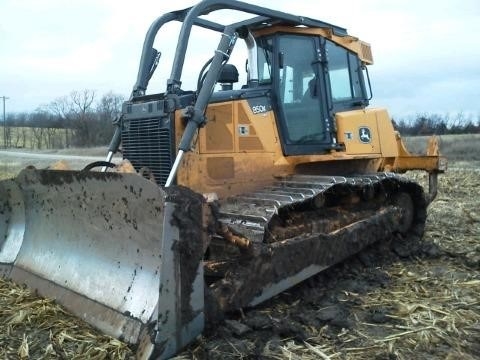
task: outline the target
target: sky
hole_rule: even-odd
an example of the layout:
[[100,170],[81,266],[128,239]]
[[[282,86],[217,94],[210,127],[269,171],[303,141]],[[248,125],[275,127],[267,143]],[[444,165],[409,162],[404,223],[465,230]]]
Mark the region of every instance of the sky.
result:
[[[394,118],[400,118],[429,113],[441,114],[464,113],[480,117],[480,0],[338,0],[332,1],[292,0],[246,0],[250,3],[329,22],[347,29],[349,33],[371,44],[375,64],[368,67],[373,89],[372,107],[386,107]],[[0,0],[0,96],[7,96],[6,112],[30,112],[74,91],[94,90],[98,97],[110,91],[128,97],[135,82],[144,37],[153,20],[164,13],[194,5],[197,1],[178,0],[174,1],[150,0],[122,1],[116,0]],[[212,55],[219,38],[219,33],[208,34],[203,31],[191,38],[184,73],[184,89],[193,89],[197,76],[196,70]],[[156,74],[150,83],[149,93],[164,92],[177,37],[178,26],[172,25],[162,29],[154,46],[162,52],[162,59]],[[231,13],[216,13],[211,19],[222,22],[237,20]],[[232,54],[243,65],[242,49]]]

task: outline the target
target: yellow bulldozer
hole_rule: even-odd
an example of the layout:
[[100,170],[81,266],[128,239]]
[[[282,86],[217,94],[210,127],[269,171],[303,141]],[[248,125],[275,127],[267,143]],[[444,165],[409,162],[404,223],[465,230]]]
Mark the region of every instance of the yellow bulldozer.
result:
[[[430,140],[426,155],[413,155],[408,151],[385,109],[367,108],[372,95],[367,66],[373,63],[370,45],[347,33],[343,27],[234,0],[205,0],[190,8],[167,13],[152,22],[145,39],[137,79],[130,98],[124,104],[105,162],[95,163],[82,171],[25,169],[15,178],[0,182],[0,275],[33,288],[41,295],[58,300],[66,309],[106,333],[136,346],[137,358],[169,358],[203,332],[205,324],[213,323],[232,310],[254,306],[383,239],[393,239],[392,245],[407,251],[422,237],[428,205],[437,192],[437,175],[446,169],[446,160],[440,156],[435,138]],[[182,89],[182,74],[191,32],[200,29],[218,33],[219,41],[209,61],[198,65],[196,88]],[[164,92],[146,92],[149,81],[161,61],[160,52],[153,47],[157,34],[169,22],[181,22],[171,70]],[[237,42],[245,42],[246,80],[240,85],[238,68],[228,61]],[[110,171],[112,156],[119,151],[134,166],[135,174]],[[242,20],[226,25],[209,19],[208,14],[222,10],[235,11]],[[410,170],[425,170],[429,176],[428,190],[398,174]]]

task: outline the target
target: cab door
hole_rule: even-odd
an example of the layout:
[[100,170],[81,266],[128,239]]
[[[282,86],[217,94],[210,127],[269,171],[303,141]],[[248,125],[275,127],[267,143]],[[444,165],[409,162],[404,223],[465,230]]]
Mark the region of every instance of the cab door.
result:
[[332,125],[327,104],[327,94],[325,88],[324,73],[321,68],[322,58],[318,38],[312,36],[283,34],[276,37],[276,44],[277,60],[274,69],[274,77],[273,81],[277,96],[278,118],[278,123],[282,140],[282,148],[285,155],[295,155],[320,154],[332,149]]

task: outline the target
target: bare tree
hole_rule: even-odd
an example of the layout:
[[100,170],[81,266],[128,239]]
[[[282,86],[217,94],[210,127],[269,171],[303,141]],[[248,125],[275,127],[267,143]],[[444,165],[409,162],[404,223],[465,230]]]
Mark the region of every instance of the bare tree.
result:
[[19,143],[21,139],[21,133],[20,129],[22,129],[18,127],[16,128],[15,129],[13,139],[13,147],[17,148],[19,147]]
[[10,126],[6,126],[4,131],[5,137],[5,142],[6,142],[5,146],[9,148],[11,147],[12,139],[12,127]]
[[43,148],[44,136],[45,129],[41,127],[32,127],[31,130],[32,130],[31,135],[32,133],[31,144],[31,148],[41,149]]
[[28,141],[35,148],[70,147],[70,145],[82,146],[107,145],[111,138],[114,128],[111,122],[120,114],[124,96],[111,92],[104,94],[98,102],[95,101],[96,93],[92,90],[85,90],[81,91],[72,91],[69,95],[57,98],[48,104],[40,107],[32,113],[16,114],[12,115],[12,126],[14,130],[8,134],[9,142],[19,146],[28,146]]
[[82,92],[74,91],[70,94],[72,105],[72,115],[74,119],[74,126],[77,131],[76,133],[79,146],[89,146],[94,144],[90,123],[94,120],[93,105],[92,107],[95,97],[95,91],[91,90],[83,90]]
[[72,136],[72,132],[71,128],[73,127],[72,105],[70,99],[66,96],[58,98],[48,104],[47,108],[59,122],[59,127],[63,128],[64,132],[65,142],[65,147],[69,148],[71,144],[70,140]]
[[111,125],[115,118],[121,114],[124,97],[121,95],[110,92],[104,95],[103,95],[98,104],[96,109],[97,115],[97,143],[109,144],[108,143],[113,135],[114,127]]
[[26,148],[27,144],[28,129],[25,125],[24,127],[21,127],[20,129],[22,145],[21,146],[22,148]]
[[60,97],[56,99],[47,106],[49,110],[57,119],[64,129],[66,146],[69,147],[72,140],[76,146],[90,146],[95,142],[94,138],[95,132],[92,128],[95,118],[95,113],[93,104],[95,97],[95,91],[91,90],[85,90],[81,91],[72,91],[69,96]]

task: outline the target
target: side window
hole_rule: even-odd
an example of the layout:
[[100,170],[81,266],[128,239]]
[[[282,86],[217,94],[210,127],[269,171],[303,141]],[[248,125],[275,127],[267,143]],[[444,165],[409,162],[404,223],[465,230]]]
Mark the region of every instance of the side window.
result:
[[273,38],[263,38],[258,45],[258,56],[257,54],[258,61],[258,66],[259,84],[266,84],[271,83],[271,71],[272,63],[271,65],[273,42]]
[[343,101],[361,97],[362,95],[359,74],[359,61],[356,55],[330,41],[327,41],[326,46],[326,50],[328,65],[331,90],[333,101]]
[[360,98],[364,96],[363,92],[362,94],[362,89],[360,81],[360,76],[363,76],[359,60],[357,56],[349,52],[348,54],[349,58],[349,61],[352,86],[353,97],[356,98]]

